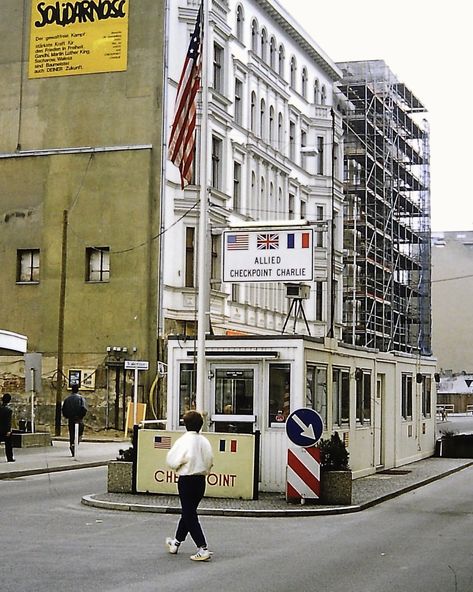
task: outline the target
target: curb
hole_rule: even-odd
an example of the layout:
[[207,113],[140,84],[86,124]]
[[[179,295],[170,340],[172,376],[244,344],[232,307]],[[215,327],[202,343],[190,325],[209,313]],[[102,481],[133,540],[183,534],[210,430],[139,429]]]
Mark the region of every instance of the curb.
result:
[[86,463],[69,465],[65,465],[54,467],[27,469],[0,473],[0,480],[12,479],[20,477],[36,475],[40,474],[60,472],[88,468],[93,468],[108,465],[108,461],[97,461]]
[[[336,515],[359,512],[429,484],[467,468],[473,465],[473,461],[439,474],[425,479],[363,503],[346,506],[338,506],[329,508],[281,509],[266,509],[256,510],[252,509],[210,508],[199,508],[199,515],[206,516],[267,518],[272,517],[290,517]],[[82,497],[81,503],[88,506],[110,510],[144,512],[167,514],[181,514],[180,507],[162,506],[136,503],[132,502],[115,502],[95,499],[95,494],[90,494]]]

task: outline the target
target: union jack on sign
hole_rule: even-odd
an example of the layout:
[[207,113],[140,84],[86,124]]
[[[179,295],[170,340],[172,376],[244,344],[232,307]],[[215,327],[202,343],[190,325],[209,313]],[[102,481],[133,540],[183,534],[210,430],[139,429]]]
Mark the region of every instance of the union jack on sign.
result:
[[274,250],[279,248],[279,234],[258,234],[257,237],[257,250]]

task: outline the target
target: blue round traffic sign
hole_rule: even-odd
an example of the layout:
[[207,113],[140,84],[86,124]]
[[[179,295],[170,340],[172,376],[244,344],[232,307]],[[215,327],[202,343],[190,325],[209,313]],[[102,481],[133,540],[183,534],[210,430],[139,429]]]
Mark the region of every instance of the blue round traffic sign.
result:
[[286,424],[286,433],[290,440],[295,444],[302,447],[310,447],[315,445],[321,437],[324,429],[322,418],[318,412],[309,408],[300,408],[291,413],[287,419]]

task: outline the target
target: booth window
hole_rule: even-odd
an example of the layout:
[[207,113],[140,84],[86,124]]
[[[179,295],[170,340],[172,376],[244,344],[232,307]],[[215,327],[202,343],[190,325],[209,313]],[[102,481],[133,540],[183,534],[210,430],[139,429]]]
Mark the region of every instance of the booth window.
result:
[[371,425],[371,374],[358,368],[355,374],[356,384],[356,420],[359,425]]
[[426,375],[423,377],[422,388],[422,415],[427,418],[431,416],[431,377]]
[[408,420],[412,419],[412,374],[402,374],[401,391],[401,411],[403,419]]
[[332,377],[332,401],[333,423],[340,426],[341,425],[349,423],[350,413],[350,377],[348,369],[337,368],[333,368]]
[[231,370],[225,369],[217,369],[215,376],[215,414],[240,415],[253,415],[253,395],[254,373],[252,369]]
[[285,422],[290,412],[290,386],[291,382],[290,369],[290,364],[269,364],[269,426],[274,426]]
[[323,366],[319,366],[311,364],[307,364],[306,377],[306,406],[313,409],[319,413],[323,420],[324,426],[327,424],[327,368]]
[[182,416],[188,411],[195,408],[196,373],[195,365],[191,363],[184,363],[180,365],[179,388],[179,410],[180,424],[183,425]]

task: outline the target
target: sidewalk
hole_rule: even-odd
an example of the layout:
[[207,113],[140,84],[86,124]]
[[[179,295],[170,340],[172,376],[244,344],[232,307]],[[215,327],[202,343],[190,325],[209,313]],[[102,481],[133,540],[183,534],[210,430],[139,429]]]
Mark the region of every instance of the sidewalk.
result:
[[[353,503],[349,506],[325,506],[320,504],[308,503],[304,505],[287,504],[283,494],[260,493],[259,500],[249,500],[204,498],[199,507],[199,514],[204,515],[268,517],[273,516],[305,516],[346,513],[359,511],[392,498],[473,465],[473,460],[431,457],[414,463],[359,479],[353,480]],[[53,445],[48,447],[15,449],[16,463],[9,463],[5,461],[3,446],[0,447],[0,484],[2,479],[12,479],[23,476],[107,465],[108,461],[116,459],[119,450],[129,446],[129,440],[109,440],[93,441],[85,439],[80,445],[77,458],[71,457],[68,442],[64,440],[53,440]],[[176,514],[180,512],[178,496],[98,493],[82,497],[82,503],[99,508],[114,510],[141,511]],[[106,490],[106,479],[102,487]]]

